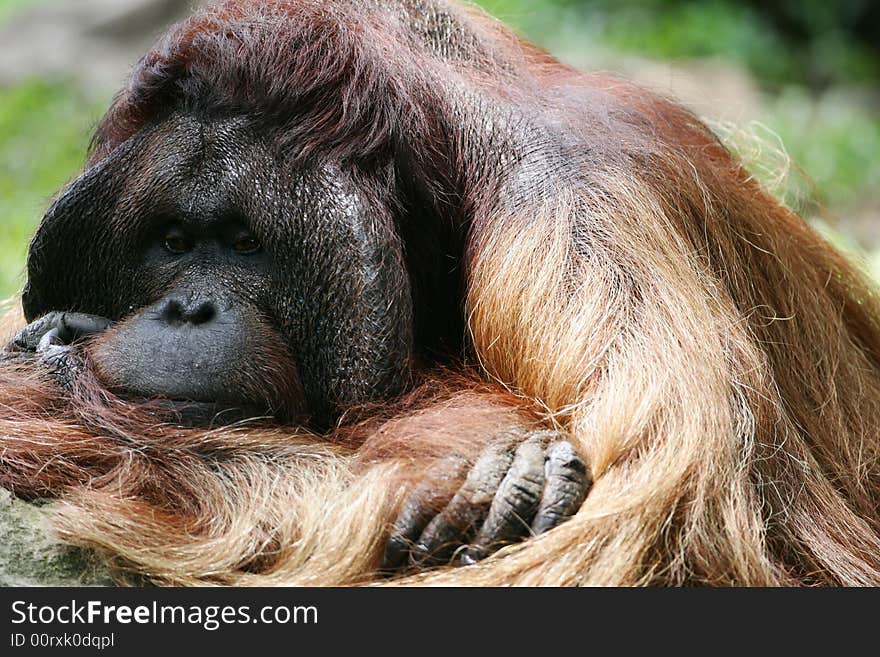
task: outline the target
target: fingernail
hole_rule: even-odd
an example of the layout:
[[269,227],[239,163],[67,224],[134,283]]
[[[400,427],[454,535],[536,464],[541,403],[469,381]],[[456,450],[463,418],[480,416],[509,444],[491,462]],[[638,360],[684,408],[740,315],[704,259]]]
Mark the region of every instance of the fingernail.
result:
[[479,561],[483,559],[485,555],[481,549],[475,547],[471,547],[462,551],[459,561],[462,566],[474,565]]

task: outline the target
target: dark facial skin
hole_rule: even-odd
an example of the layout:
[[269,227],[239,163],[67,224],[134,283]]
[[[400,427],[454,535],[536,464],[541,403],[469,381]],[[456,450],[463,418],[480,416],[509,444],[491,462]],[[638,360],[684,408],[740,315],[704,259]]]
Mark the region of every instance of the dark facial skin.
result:
[[272,275],[272,262],[250,230],[238,220],[183,220],[163,222],[148,245],[139,274],[150,280],[160,280],[172,272],[173,282],[160,299],[115,326],[93,352],[101,377],[112,386],[137,396],[194,401],[231,409],[241,405],[284,417],[302,417],[307,411],[296,366],[288,349],[281,348],[281,338],[261,310],[257,296],[246,292],[258,290]]
[[241,406],[321,428],[332,421],[341,409],[395,393],[406,379],[410,361],[412,312],[407,274],[390,215],[373,192],[368,174],[327,163],[290,168],[239,119],[207,120],[176,116],[144,131],[72,185],[48,213],[34,241],[29,261],[29,280],[23,301],[28,320],[61,309],[109,319],[115,325],[92,352],[98,370],[108,385],[129,395],[208,402],[228,407]]

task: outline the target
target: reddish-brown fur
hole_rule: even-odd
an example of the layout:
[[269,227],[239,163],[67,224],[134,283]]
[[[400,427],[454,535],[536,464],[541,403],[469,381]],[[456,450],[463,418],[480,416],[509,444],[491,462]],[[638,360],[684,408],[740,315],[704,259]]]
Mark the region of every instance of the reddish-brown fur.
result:
[[[0,484],[22,496],[59,498],[57,525],[64,539],[103,551],[123,582],[132,571],[166,584],[356,584],[374,579],[387,526],[408,487],[450,451],[471,454],[510,424],[552,425],[567,432],[588,460],[596,481],[580,513],[570,522],[469,568],[439,570],[407,581],[449,584],[879,584],[880,578],[880,310],[872,285],[805,224],[759,187],[697,118],[672,103],[612,77],[577,73],[517,39],[485,16],[450,2],[261,2],[229,1],[176,28],[139,66],[97,131],[90,163],[98,162],[160,112],[176,90],[210,81],[213,94],[243,111],[265,111],[277,148],[293,157],[370,158],[391,149],[391,134],[408,134],[419,148],[415,167],[439,198],[454,188],[462,197],[455,220],[470,228],[466,252],[466,307],[473,364],[468,371],[431,378],[397,406],[353,411],[326,437],[280,427],[243,425],[207,431],[178,428],[161,408],[114,398],[88,370],[68,396],[29,368],[0,368]],[[484,170],[462,142],[464,134],[491,132],[473,98],[511,108],[580,148],[576,167],[521,179]],[[418,37],[419,13],[438,6],[454,19],[438,46]]]

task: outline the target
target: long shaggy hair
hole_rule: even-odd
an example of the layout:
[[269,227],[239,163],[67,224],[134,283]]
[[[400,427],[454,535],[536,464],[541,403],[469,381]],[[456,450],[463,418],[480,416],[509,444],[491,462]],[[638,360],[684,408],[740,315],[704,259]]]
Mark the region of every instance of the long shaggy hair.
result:
[[[178,26],[140,63],[98,130],[90,163],[98,162],[176,99],[221,96],[270,118],[281,150],[366,155],[388,148],[389,135],[406,133],[431,192],[460,189],[459,206],[469,229],[463,266],[470,366],[463,372],[436,375],[400,401],[321,436],[256,421],[201,430],[181,428],[159,403],[135,404],[113,396],[86,367],[73,389],[64,391],[26,364],[0,367],[0,484],[24,498],[56,498],[56,529],[65,541],[99,550],[121,582],[144,577],[159,584],[346,584],[376,581],[383,543],[405,490],[436,460],[453,451],[472,452],[478,437],[510,422],[559,427],[579,446],[596,480],[578,515],[550,532],[513,546],[474,566],[438,570],[391,581],[456,585],[879,585],[880,574],[880,304],[866,278],[800,219],[763,190],[698,119],[674,104],[616,78],[571,71],[475,10],[446,2],[239,1],[211,7]],[[462,135],[500,130],[478,110],[487,105],[516,109],[509,115],[530,117],[522,130],[538,158],[548,137],[563,145],[578,174],[556,175],[552,160],[523,187],[500,175],[504,161],[476,166],[465,157]]]

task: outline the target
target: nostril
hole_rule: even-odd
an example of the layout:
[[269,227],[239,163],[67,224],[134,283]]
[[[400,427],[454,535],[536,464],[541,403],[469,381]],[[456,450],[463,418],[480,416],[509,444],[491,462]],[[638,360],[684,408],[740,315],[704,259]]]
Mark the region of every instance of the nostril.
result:
[[197,325],[207,323],[213,320],[216,314],[216,309],[214,303],[208,301],[200,304],[196,307],[190,318],[190,322]]
[[169,299],[162,308],[160,315],[163,321],[170,325],[175,326],[185,324],[202,325],[210,322],[217,316],[217,310],[213,301],[196,301],[186,304],[176,299]]
[[162,319],[168,323],[173,325],[182,323],[184,320],[184,310],[182,305],[177,299],[169,299],[162,309],[161,314]]

